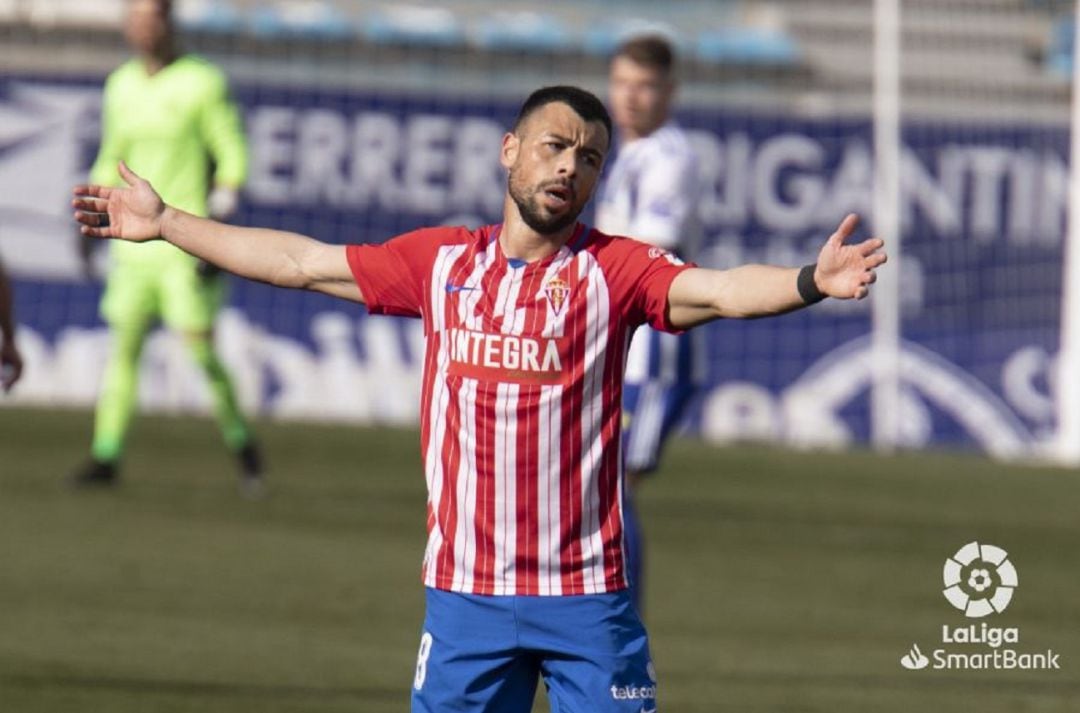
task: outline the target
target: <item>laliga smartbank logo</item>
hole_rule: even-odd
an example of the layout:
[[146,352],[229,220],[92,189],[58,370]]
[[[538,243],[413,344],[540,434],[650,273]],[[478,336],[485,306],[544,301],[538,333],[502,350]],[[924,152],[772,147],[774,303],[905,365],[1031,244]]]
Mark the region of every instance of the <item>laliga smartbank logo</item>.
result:
[[954,555],[945,561],[943,576],[945,588],[942,593],[950,603],[970,618],[981,618],[993,613],[1001,613],[1006,609],[1018,584],[1018,575],[1005,550],[993,545],[971,542],[964,546]]
[[[911,670],[930,668],[937,670],[1060,670],[1059,654],[1050,649],[1036,652],[1022,651],[1014,646],[1020,644],[1020,628],[993,626],[984,621],[960,626],[941,625],[941,646],[925,656],[916,642],[900,660],[902,667]],[[945,561],[943,572],[944,598],[967,618],[972,619],[1001,614],[1008,607],[1019,584],[1018,573],[1005,550],[994,545],[972,542],[965,545]]]

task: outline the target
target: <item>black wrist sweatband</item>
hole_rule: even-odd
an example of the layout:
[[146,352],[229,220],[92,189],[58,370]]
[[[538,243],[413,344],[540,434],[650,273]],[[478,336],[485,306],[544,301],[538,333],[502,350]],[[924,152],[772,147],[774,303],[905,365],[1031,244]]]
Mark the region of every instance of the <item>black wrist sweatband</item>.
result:
[[828,296],[819,290],[814,279],[814,275],[816,268],[816,263],[804,266],[799,272],[797,280],[797,288],[800,295],[807,305],[814,304],[821,301]]

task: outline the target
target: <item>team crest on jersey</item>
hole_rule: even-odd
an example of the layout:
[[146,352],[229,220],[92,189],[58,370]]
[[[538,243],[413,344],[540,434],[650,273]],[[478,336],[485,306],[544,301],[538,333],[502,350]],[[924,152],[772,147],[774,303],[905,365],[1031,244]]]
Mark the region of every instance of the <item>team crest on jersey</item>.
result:
[[564,307],[570,291],[568,283],[559,277],[555,277],[548,281],[544,289],[545,295],[555,314],[559,315]]

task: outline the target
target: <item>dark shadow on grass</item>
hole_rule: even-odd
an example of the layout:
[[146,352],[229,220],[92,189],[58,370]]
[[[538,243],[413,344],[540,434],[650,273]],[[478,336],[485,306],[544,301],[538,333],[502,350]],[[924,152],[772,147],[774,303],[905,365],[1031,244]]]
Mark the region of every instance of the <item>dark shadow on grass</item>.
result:
[[138,694],[241,698],[279,699],[283,697],[313,699],[355,699],[359,702],[376,700],[390,702],[408,700],[409,694],[405,684],[393,687],[369,686],[346,687],[287,684],[234,683],[160,678],[156,679],[113,676],[69,674],[0,674],[0,686],[7,685],[23,688],[74,688],[106,690]]

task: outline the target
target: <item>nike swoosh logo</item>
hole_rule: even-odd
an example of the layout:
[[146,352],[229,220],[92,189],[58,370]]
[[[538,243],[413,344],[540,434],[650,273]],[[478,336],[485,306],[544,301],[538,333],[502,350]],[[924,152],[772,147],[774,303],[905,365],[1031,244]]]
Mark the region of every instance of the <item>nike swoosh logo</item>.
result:
[[454,293],[464,291],[469,291],[481,289],[479,287],[463,285],[455,285],[451,283],[447,283],[445,288],[448,293]]

